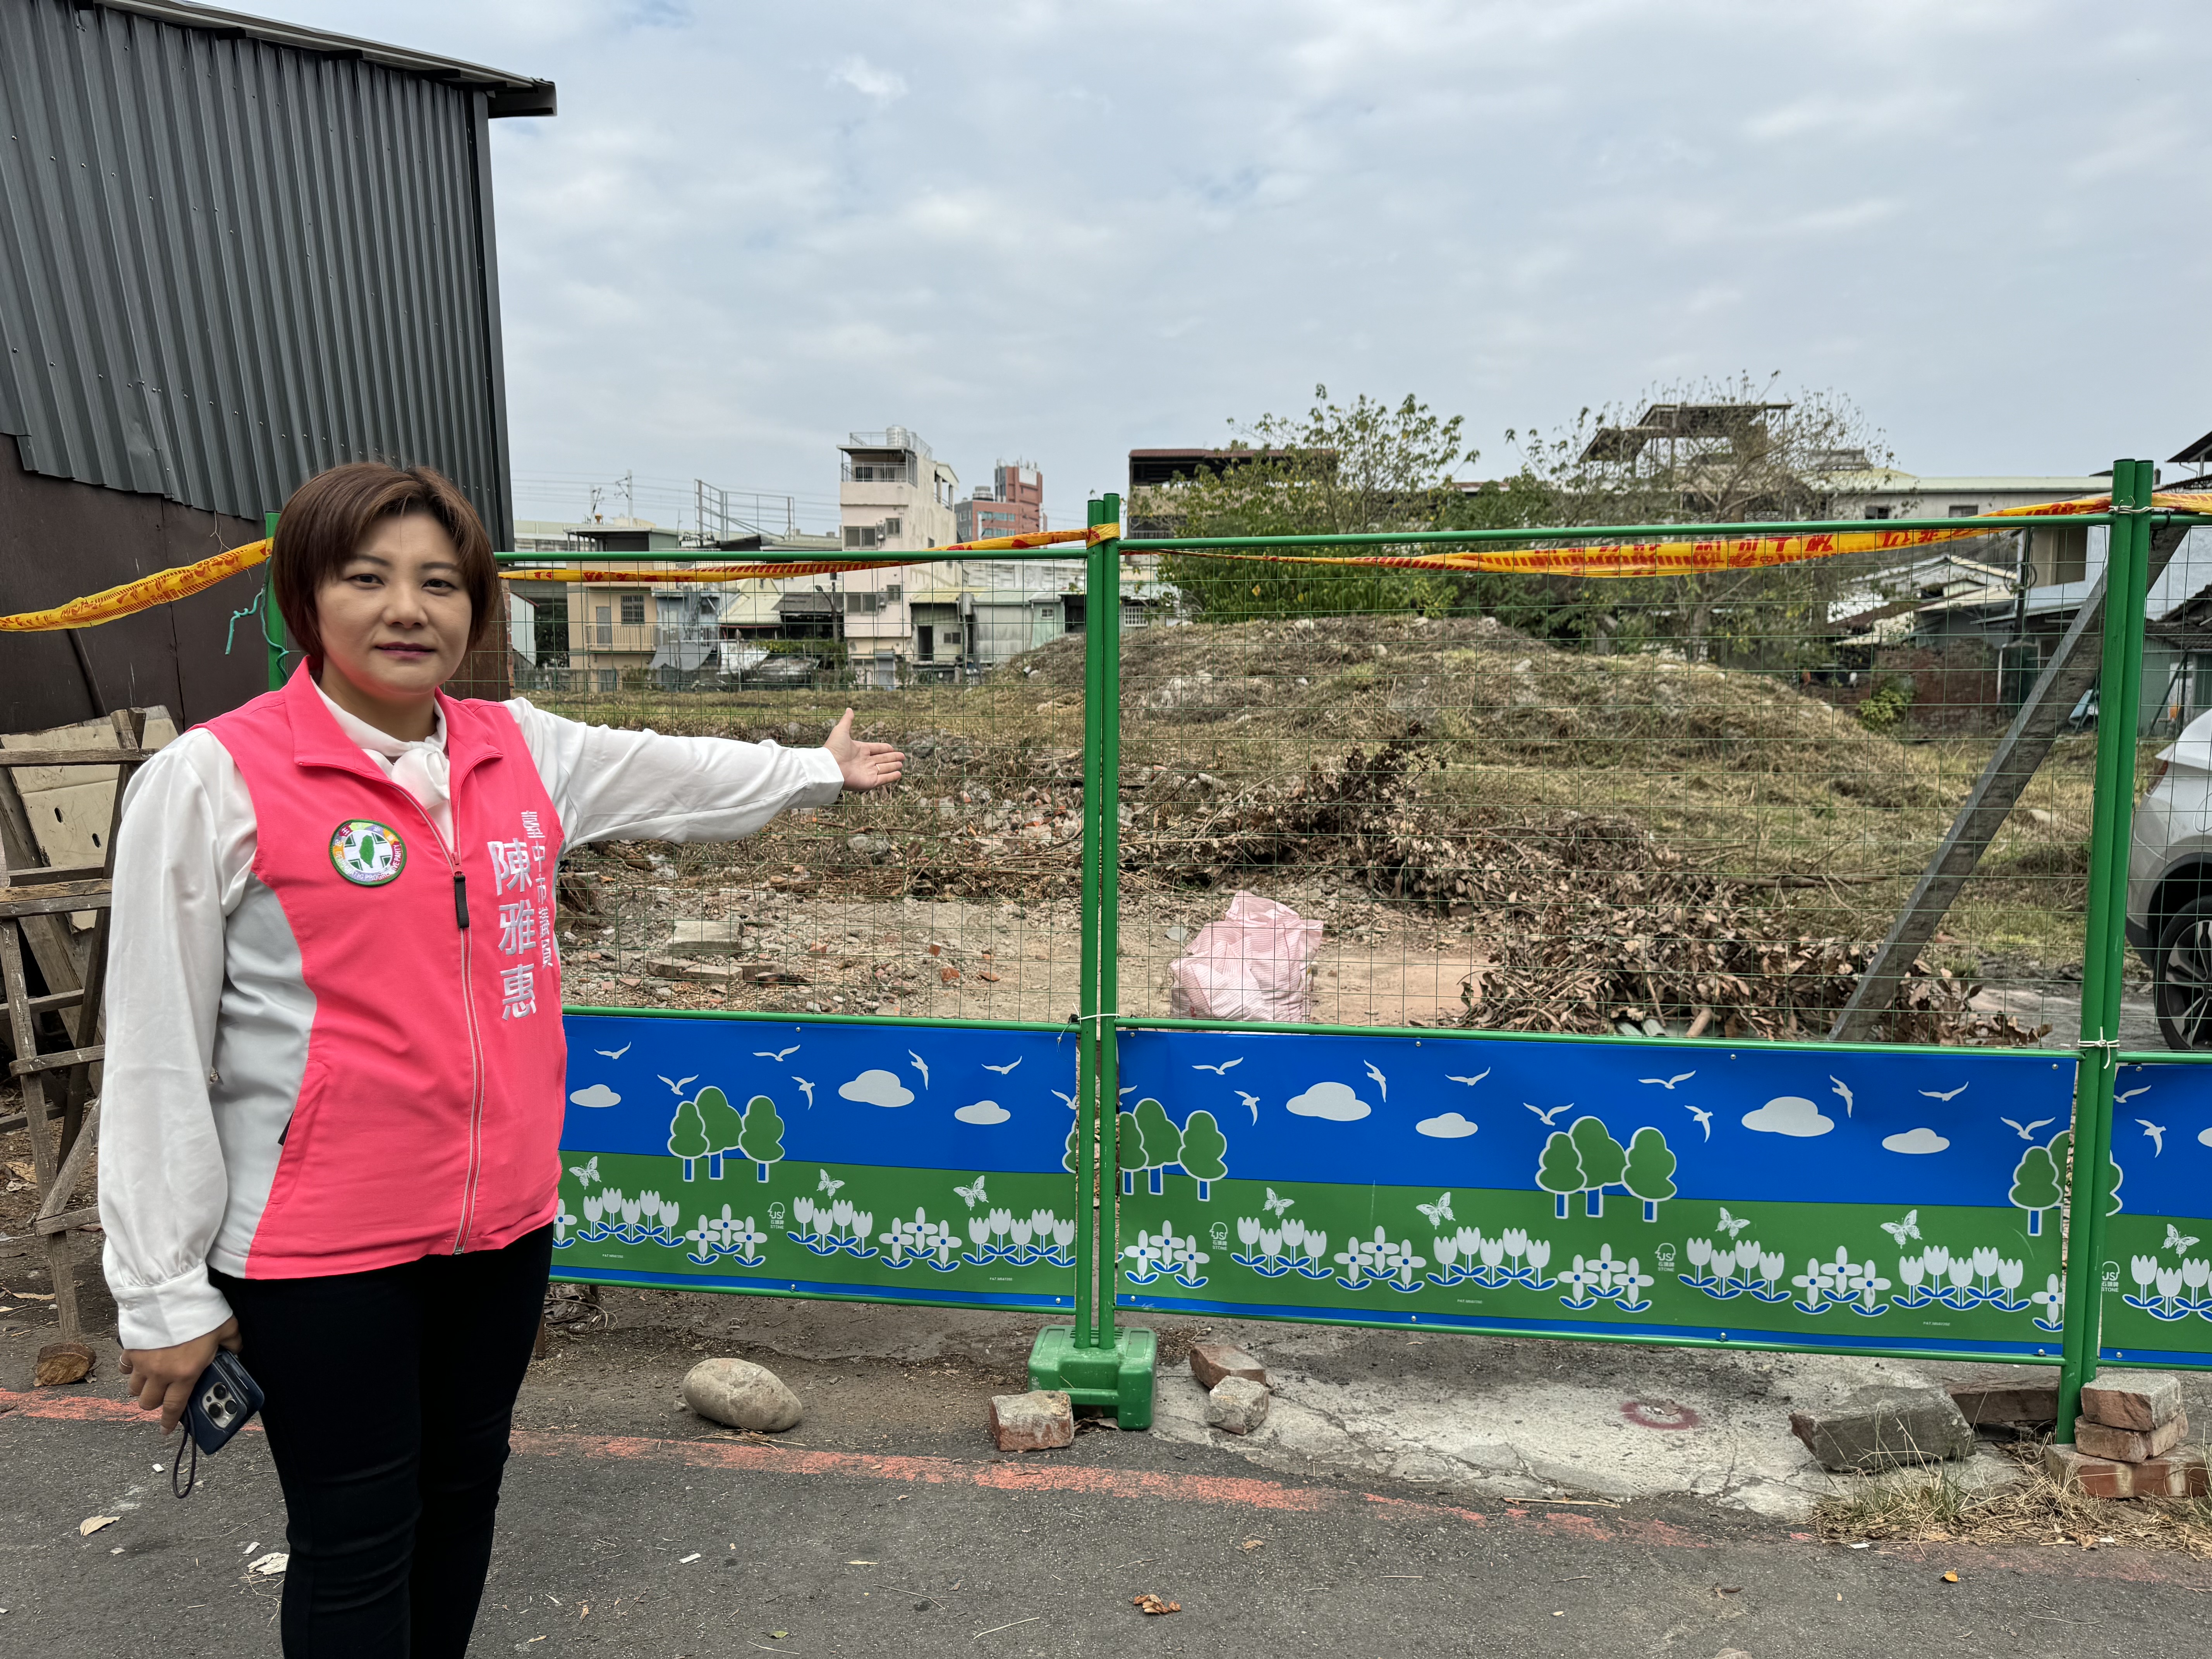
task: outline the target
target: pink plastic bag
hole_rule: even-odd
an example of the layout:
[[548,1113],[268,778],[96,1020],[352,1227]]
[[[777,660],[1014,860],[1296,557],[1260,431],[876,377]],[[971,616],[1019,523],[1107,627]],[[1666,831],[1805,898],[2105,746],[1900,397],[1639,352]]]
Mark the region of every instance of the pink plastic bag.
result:
[[1170,964],[1172,1012],[1176,1017],[1298,1023],[1311,1018],[1313,957],[1324,928],[1321,921],[1304,919],[1288,906],[1240,890],[1223,919],[1206,925],[1194,939],[1187,953]]

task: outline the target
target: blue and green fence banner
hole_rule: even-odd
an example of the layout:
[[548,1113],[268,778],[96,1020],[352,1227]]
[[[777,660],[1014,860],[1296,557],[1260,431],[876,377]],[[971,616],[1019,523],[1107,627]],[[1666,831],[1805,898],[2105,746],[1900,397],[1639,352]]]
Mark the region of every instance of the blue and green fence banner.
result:
[[1928,1352],[2049,1362],[2059,1353],[2063,1316],[2061,1225],[2075,1058],[2047,1052],[1894,1049],[1122,1028],[1121,1045],[1119,1306],[1164,1311],[1662,1340],[1750,1342],[1818,1351]]
[[553,1273],[567,1280],[820,1297],[1060,1310],[1073,1305],[1078,1229],[1073,1166],[1076,1048],[1073,1028],[780,1020],[570,1011],[563,1018],[570,1052]]
[[2103,1261],[2100,1360],[2118,1364],[2212,1368],[2212,1065],[2191,1060],[2139,1061],[2130,1059],[2118,1067],[2112,1136],[2114,1190],[2107,1209]]

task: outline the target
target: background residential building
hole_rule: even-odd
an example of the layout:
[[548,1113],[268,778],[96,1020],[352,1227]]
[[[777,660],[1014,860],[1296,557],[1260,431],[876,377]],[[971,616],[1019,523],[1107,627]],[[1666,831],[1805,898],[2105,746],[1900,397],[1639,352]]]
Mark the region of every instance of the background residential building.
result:
[[977,487],[971,496],[955,503],[955,539],[963,542],[1039,532],[1047,528],[1041,471],[1030,463],[1018,461],[1011,465],[1002,461],[995,466],[993,485]]

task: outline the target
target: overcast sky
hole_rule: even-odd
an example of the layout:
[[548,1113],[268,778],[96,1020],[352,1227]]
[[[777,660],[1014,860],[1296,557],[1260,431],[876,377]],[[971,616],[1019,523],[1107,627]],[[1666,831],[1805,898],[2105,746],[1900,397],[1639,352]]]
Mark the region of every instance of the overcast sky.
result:
[[495,123],[497,210],[514,456],[525,516],[560,506],[535,478],[639,473],[835,499],[836,445],[848,429],[908,424],[973,484],[1002,456],[1037,461],[1057,523],[1079,522],[1085,495],[1122,484],[1127,448],[1220,441],[1231,418],[1303,409],[1316,382],[1465,415],[1484,477],[1511,467],[1504,428],[1554,426],[1665,380],[1747,372],[1849,395],[1919,473],[2081,472],[2126,453],[2166,457],[2209,428],[2206,18],[2201,3],[1932,0],[1307,0],[1054,3],[600,4],[584,0],[255,0],[267,14],[556,80],[560,116]]

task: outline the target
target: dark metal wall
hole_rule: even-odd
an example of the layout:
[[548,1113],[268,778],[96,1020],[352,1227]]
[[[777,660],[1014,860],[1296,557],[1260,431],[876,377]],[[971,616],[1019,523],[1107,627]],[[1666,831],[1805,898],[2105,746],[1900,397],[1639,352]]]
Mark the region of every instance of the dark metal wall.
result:
[[[484,91],[335,53],[299,49],[65,0],[0,0],[0,434],[15,434],[23,471],[177,501],[257,526],[299,482],[331,465],[366,457],[438,467],[470,494],[500,546],[512,542]],[[76,556],[62,548],[33,549],[33,560]],[[7,538],[0,558],[25,557]]]

